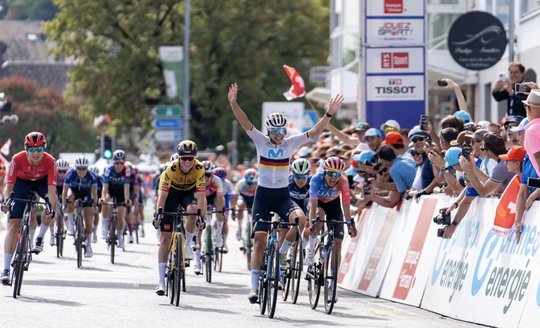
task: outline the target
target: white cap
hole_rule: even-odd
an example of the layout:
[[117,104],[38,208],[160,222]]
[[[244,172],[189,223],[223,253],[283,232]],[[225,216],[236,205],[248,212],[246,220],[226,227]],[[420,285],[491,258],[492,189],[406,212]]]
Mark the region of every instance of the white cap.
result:
[[396,131],[400,129],[400,124],[395,120],[388,120],[383,124],[382,124],[380,128],[383,132],[385,130],[384,127],[387,126],[394,128]]

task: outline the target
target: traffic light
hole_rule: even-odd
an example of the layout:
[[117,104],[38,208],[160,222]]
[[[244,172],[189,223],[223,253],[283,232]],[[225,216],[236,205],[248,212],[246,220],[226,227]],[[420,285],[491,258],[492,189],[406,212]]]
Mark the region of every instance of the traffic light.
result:
[[106,159],[111,159],[112,157],[113,152],[112,149],[112,138],[107,134],[103,134],[102,145],[102,151],[101,153],[103,158]]

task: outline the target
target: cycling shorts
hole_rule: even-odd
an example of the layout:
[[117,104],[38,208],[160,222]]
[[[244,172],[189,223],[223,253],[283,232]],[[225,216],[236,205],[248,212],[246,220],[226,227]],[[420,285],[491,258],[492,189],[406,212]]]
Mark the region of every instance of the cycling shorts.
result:
[[[179,204],[183,209],[187,209],[188,206],[192,204],[197,204],[197,201],[195,197],[195,188],[187,191],[183,191],[171,188],[167,197],[164,208],[164,212],[176,212]],[[160,231],[167,232],[171,232],[173,229],[174,219],[174,215],[165,215],[160,223]]]
[[92,207],[92,199],[91,192],[90,190],[82,191],[76,191],[72,189],[70,189],[72,194],[74,195],[74,200],[80,199],[84,202],[82,202],[83,207]]
[[[253,204],[253,217],[254,231],[270,231],[270,223],[271,220],[270,211],[278,214],[283,221],[288,221],[290,214],[296,209],[300,207],[291,199],[288,187],[274,189],[257,186]],[[257,225],[256,221],[260,221]]]
[[247,208],[253,208],[254,196],[247,196],[243,194],[240,193],[239,195],[239,199],[243,200],[245,203]]
[[[317,207],[320,208],[325,212],[327,221],[328,220],[343,221],[343,213],[341,208],[341,204],[340,197],[338,197],[331,201],[326,203],[319,201]],[[344,224],[334,224],[334,237],[338,239],[343,239],[344,235]]]
[[[30,192],[36,192],[42,199],[46,196],[48,192],[48,177],[46,176],[41,179],[33,181],[29,180],[23,180],[19,178],[16,179],[13,189],[13,197],[21,199],[29,199]],[[11,208],[9,215],[9,219],[20,219],[23,217],[24,211],[26,204],[24,201],[14,201],[14,204]]]

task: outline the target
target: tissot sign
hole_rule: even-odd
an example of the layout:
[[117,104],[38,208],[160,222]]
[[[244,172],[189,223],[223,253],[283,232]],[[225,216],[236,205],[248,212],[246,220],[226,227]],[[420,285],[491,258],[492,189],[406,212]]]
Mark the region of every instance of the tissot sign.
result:
[[504,54],[507,43],[506,33],[504,27],[498,18],[486,12],[477,11],[473,11],[460,16],[452,25],[448,34],[448,48],[453,58],[458,64],[467,69],[474,70],[484,70],[496,64]]

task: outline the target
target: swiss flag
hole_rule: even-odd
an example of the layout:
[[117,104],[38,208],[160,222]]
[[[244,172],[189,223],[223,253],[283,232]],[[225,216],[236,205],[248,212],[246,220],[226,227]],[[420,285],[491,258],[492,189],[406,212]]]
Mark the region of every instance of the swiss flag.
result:
[[511,181],[506,188],[500,198],[500,200],[497,206],[494,220],[493,231],[498,234],[505,235],[510,232],[514,225],[516,214],[516,201],[520,186],[520,178],[517,174]]
[[4,156],[8,156],[10,152],[11,140],[12,139],[8,139],[0,149],[0,151]]
[[284,70],[290,80],[292,84],[291,88],[286,92],[284,94],[285,98],[289,101],[303,96],[305,95],[305,86],[303,78],[298,73],[295,68],[285,65],[283,65]]

